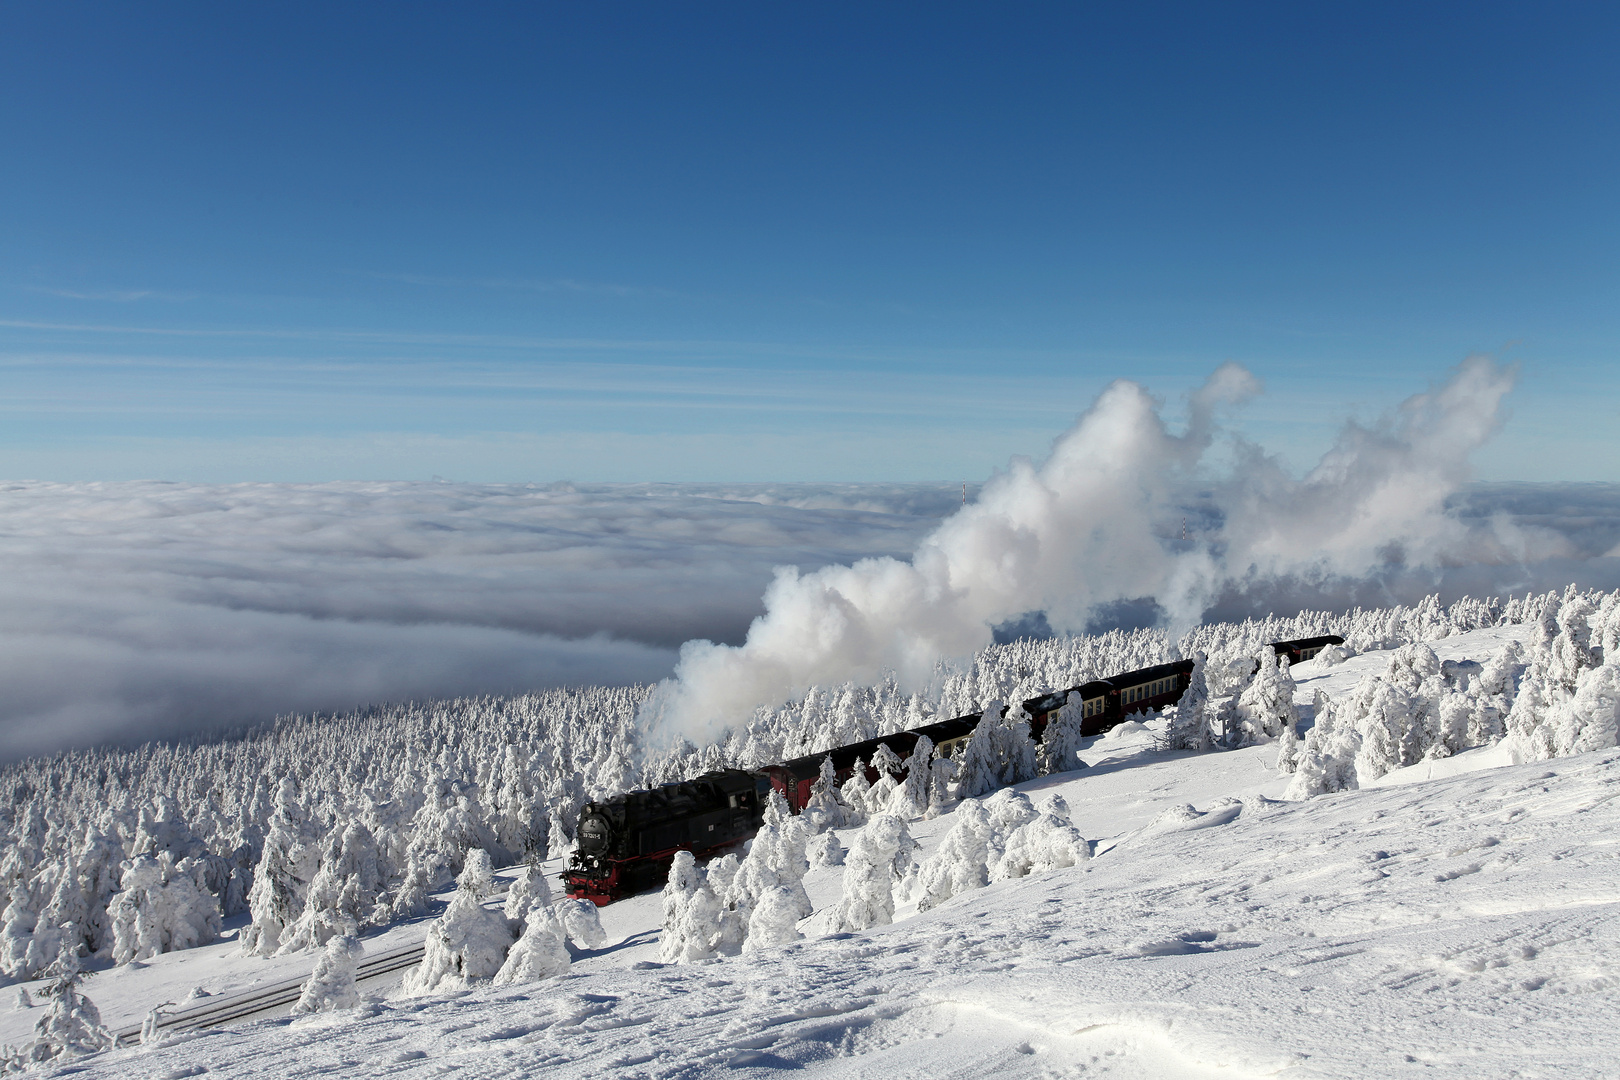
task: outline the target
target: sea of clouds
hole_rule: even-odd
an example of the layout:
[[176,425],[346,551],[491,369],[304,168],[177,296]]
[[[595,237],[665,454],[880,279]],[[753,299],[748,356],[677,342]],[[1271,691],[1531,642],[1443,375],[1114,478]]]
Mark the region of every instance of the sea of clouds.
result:
[[1360,605],[1584,584],[1620,586],[1620,484],[1467,484],[1467,454],[1493,431],[1510,374],[1482,360],[1368,428],[1352,425],[1312,475],[1296,480],[1259,449],[1227,440],[1234,464],[1215,477],[1199,470],[1207,448],[1220,441],[1218,409],[1257,389],[1242,369],[1222,368],[1192,405],[1191,423],[1175,433],[1159,418],[1160,403],[1127,382],[1106,392],[1042,462],[1017,461],[966,494],[958,484],[656,484],[634,485],[14,483],[0,485],[0,756],[11,757],[110,739],[126,742],[267,719],[285,712],[350,709],[373,703],[579,684],[654,682],[680,672],[660,698],[666,732],[703,736],[810,683],[866,678],[887,667],[917,678],[941,656],[961,655],[1018,629],[1063,630]]
[[0,484],[0,755],[13,756],[100,741],[166,737],[201,727],[261,720],[288,711],[339,710],[390,701],[573,685],[655,681],[671,673],[679,644],[693,638],[741,642],[776,565],[822,566],[879,554],[905,554],[963,498],[955,485],[485,485],[444,483],[207,485],[141,482]]

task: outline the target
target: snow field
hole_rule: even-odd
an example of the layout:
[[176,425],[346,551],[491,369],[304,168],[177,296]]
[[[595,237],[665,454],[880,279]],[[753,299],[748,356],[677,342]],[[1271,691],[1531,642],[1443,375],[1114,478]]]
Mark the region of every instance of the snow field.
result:
[[1389,1075],[1417,1061],[1469,1075],[1603,1075],[1616,972],[1614,858],[1590,833],[1612,834],[1620,773],[1613,753],[1560,763],[1561,778],[1533,765],[1404,788],[1357,792],[1295,805],[1250,799],[1136,831],[1083,869],[998,884],[882,930],[800,943],[774,955],[668,968],[635,963],[515,989],[367,1006],[351,1019],[254,1025],[124,1057],[238,1076],[273,1070],[303,1077],[339,1068],[423,1076],[454,1064],[488,1076],[543,1075],[564,1063],[579,1074],[663,1077],[804,1065],[832,1075],[1119,1075]]
[[[1085,746],[1090,768],[1018,785],[1034,801],[1058,793],[1098,854],[1081,865],[962,894],[923,914],[902,903],[892,926],[801,941],[780,950],[677,966],[656,964],[661,897],[647,894],[601,909],[606,945],[577,956],[568,974],[541,982],[390,1001],[373,998],[356,1011],[255,1023],[76,1062],[87,1077],[398,1075],[677,1077],[773,1075],[786,1067],[832,1077],[1152,1077],[1609,1076],[1620,1047],[1613,1019],[1620,982],[1620,753],[1611,750],[1498,769],[1494,747],[1399,770],[1367,788],[1294,803],[1276,802],[1290,778],[1274,769],[1275,744],[1210,754],[1154,752],[1160,724],[1129,723]],[[1337,695],[1388,658],[1372,653],[1322,671],[1296,667],[1301,706],[1322,686]],[[1443,659],[1486,658],[1512,626],[1434,643]],[[818,913],[839,902],[843,868],[819,867],[803,883]],[[954,824],[948,815],[910,826],[925,858]],[[198,955],[202,949],[154,957],[149,972]],[[232,965],[260,971],[273,962],[236,955]],[[1483,767],[1437,779],[1409,774]],[[110,1014],[96,979],[85,990]]]
[[[292,1020],[294,1042],[329,1028],[364,1036],[373,1023],[395,1025],[398,1040],[419,1020],[442,1037],[465,1029],[435,1020],[437,1003],[460,999],[500,1020],[522,1000],[553,1011],[571,994],[592,1007],[636,998],[652,1015],[629,1022],[651,1051],[603,1057],[628,1035],[580,1041],[571,1072],[656,1077],[794,1066],[845,1074],[1183,1076],[1383,1074],[1421,1065],[1464,1075],[1587,1075],[1614,1048],[1591,1036],[1590,1001],[1613,1007],[1615,894],[1588,886],[1614,874],[1602,858],[1613,818],[1579,816],[1612,806],[1614,749],[1477,774],[1514,760],[1506,743],[1434,757],[1307,803],[1277,803],[1291,781],[1277,761],[1299,745],[1268,739],[1275,694],[1245,691],[1236,715],[1262,744],[1220,753],[1165,753],[1165,721],[1129,722],[1081,746],[1090,768],[1018,785],[1035,805],[1056,794],[1099,856],[1077,866],[968,892],[918,915],[919,889],[896,905],[896,924],[864,934],[834,934],[847,868],[818,866],[803,881],[814,915],[799,926],[812,940],[676,969],[658,964],[661,896],[640,896],[601,911],[606,941],[576,942],[568,974],[535,983],[567,962],[561,954],[521,976],[508,999],[486,982],[451,977],[462,961],[441,955],[428,997],[381,1001],[375,980],[361,1009]],[[114,1028],[164,1000],[152,991],[209,971],[214,994],[259,980],[270,965],[309,969],[310,951],[263,961],[226,942],[114,968],[114,994],[99,979],[85,987]],[[452,1056],[481,1075],[544,1075],[557,1060],[527,1054],[542,1029],[608,1033],[625,1016],[610,1009],[577,1022],[508,1023],[499,1056],[460,1044]],[[236,1062],[272,1052],[249,1037],[286,1038],[281,1018],[76,1063],[75,1068],[142,1067],[196,1041],[250,1038],[245,1056],[229,1049],[227,1067],[190,1056],[155,1076],[244,1071]],[[1293,706],[1308,725],[1317,690],[1342,703],[1366,674],[1384,675],[1392,653],[1375,649],[1336,665],[1319,661],[1295,667]],[[1508,642],[1548,637],[1547,626],[1508,625],[1455,633],[1430,643],[1439,660],[1488,660]],[[744,991],[726,1024],[691,1023],[679,1002],[702,993],[681,971]],[[811,1011],[791,1009],[748,1036],[749,1002],[782,1003],[756,984],[790,985]],[[933,852],[960,816],[910,823],[919,860]],[[1469,800],[1520,832],[1551,823],[1531,838],[1477,832]],[[330,1061],[318,1068],[301,1060],[264,1066],[302,1076],[356,1065]],[[1526,677],[1555,679],[1568,630],[1561,619],[1549,666]],[[24,1036],[38,1011],[16,1009],[0,1027]],[[367,938],[374,954],[402,930],[421,940],[425,922]],[[1535,845],[1555,838],[1572,845],[1547,857]],[[1552,783],[1586,769],[1586,788]],[[1496,1029],[1535,1029],[1510,1045]],[[1482,924],[1494,933],[1483,946],[1468,935]],[[841,830],[840,847],[855,849],[857,830]],[[1505,784],[1529,783],[1512,806]],[[850,1010],[839,995],[866,1002]]]

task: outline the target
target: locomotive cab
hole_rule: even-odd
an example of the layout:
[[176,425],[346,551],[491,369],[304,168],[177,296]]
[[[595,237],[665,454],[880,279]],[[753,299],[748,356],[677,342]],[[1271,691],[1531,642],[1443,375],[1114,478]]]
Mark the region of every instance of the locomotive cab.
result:
[[582,809],[576,831],[576,848],[564,876],[570,894],[603,905],[621,897],[663,884],[676,851],[688,850],[704,860],[749,840],[761,827],[769,780],[760,774],[737,770],[720,770],[687,781],[620,795],[604,802],[591,802]]

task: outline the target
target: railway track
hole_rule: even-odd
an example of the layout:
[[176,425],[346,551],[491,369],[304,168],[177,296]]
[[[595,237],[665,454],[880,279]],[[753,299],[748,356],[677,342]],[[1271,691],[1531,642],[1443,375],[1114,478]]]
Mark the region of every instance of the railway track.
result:
[[[301,995],[307,976],[296,979],[283,981],[242,994],[211,1001],[183,1011],[160,1014],[157,1025],[159,1031],[172,1032],[191,1031],[220,1026],[271,1009],[295,1003]],[[412,967],[421,961],[425,945],[419,942],[366,957],[357,965],[356,982],[361,982]],[[129,1045],[140,1041],[144,1024],[118,1030],[116,1036],[118,1045]]]

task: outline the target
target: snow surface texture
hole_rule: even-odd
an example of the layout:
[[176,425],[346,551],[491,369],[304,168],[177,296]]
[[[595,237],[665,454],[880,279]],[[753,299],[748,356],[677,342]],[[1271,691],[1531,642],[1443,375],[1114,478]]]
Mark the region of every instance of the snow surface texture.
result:
[[[382,1001],[316,1021],[267,1021],[80,1061],[84,1077],[181,1076],[441,1075],[448,1067],[480,1076],[769,1076],[792,1066],[833,1077],[1108,1076],[1112,1077],[1609,1076],[1620,1045],[1612,1019],[1620,983],[1620,899],[1613,837],[1620,822],[1620,754],[1612,751],[1285,803],[1274,801],[1289,779],[1266,766],[1272,746],[1201,755],[1153,753],[1150,730],[1094,743],[1092,769],[1024,784],[1036,802],[1054,793],[1104,837],[1097,857],[1067,868],[993,884],[865,933],[807,940],[766,952],[677,967],[650,964],[659,898],[642,896],[607,909],[620,948],[555,979],[444,997]],[[837,901],[838,873],[824,870],[807,878],[818,907]],[[948,815],[916,826],[926,851],[954,824]]]

